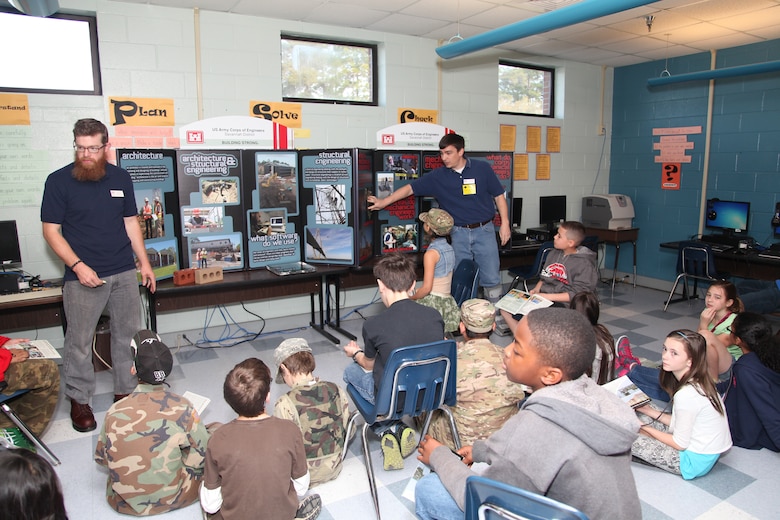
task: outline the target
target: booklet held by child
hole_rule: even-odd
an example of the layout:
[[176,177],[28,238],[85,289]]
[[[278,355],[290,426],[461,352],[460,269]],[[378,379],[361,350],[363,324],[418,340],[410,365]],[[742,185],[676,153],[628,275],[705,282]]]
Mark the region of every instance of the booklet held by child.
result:
[[15,344],[7,347],[9,349],[18,349],[27,351],[29,355],[29,359],[61,359],[60,355],[54,347],[46,340],[33,340]]
[[650,402],[650,397],[648,396],[631,381],[627,375],[623,375],[601,386],[616,395],[630,406],[636,408]]
[[553,305],[553,302],[538,294],[533,295],[517,289],[512,289],[497,302],[495,306],[512,314],[520,314],[524,315],[535,309],[545,308]]

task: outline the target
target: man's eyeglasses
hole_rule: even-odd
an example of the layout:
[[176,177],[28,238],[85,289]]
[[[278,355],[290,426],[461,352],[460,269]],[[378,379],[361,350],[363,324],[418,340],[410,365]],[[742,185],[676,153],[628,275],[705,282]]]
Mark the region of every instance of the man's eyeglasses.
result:
[[76,152],[83,155],[87,151],[92,154],[96,154],[106,146],[105,144],[100,146],[91,146],[87,147],[79,146],[74,144],[73,147]]

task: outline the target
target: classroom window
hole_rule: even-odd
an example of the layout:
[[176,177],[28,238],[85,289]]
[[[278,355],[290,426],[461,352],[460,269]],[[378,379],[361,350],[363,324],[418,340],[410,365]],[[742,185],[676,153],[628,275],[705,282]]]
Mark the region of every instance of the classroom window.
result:
[[554,85],[555,69],[527,65],[505,61],[499,61],[498,108],[499,113],[549,117],[554,117]]
[[282,35],[281,41],[282,95],[284,101],[371,105],[378,105],[377,80],[377,45]]
[[0,91],[11,92],[101,95],[102,91],[98,50],[96,20],[94,16],[84,16],[57,14],[47,17],[31,16],[0,10],[0,46],[3,50],[3,63],[0,67]]

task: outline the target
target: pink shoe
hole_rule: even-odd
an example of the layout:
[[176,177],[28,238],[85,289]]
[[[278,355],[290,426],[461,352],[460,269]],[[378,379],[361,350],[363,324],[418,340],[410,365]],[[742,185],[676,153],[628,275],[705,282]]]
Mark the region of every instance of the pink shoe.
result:
[[624,335],[619,337],[616,343],[615,372],[617,378],[628,374],[634,365],[641,365],[641,361],[632,353],[630,342],[627,336]]

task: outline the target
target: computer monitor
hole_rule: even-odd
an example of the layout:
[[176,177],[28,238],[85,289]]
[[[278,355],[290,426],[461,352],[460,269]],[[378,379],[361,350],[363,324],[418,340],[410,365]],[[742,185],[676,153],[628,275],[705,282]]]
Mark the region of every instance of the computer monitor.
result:
[[750,202],[728,201],[716,199],[709,199],[706,204],[706,217],[705,224],[708,229],[719,230],[725,235],[747,233],[748,229],[750,209]]
[[18,265],[22,263],[21,253],[18,236],[16,221],[0,221],[0,263],[4,268],[14,264]]
[[539,200],[539,215],[540,227],[545,227],[551,231],[555,230],[559,223],[566,220],[566,195],[558,195],[556,196],[541,196]]
[[513,198],[512,201],[511,214],[511,218],[512,228],[519,230],[521,226],[522,211],[523,203],[523,198]]

